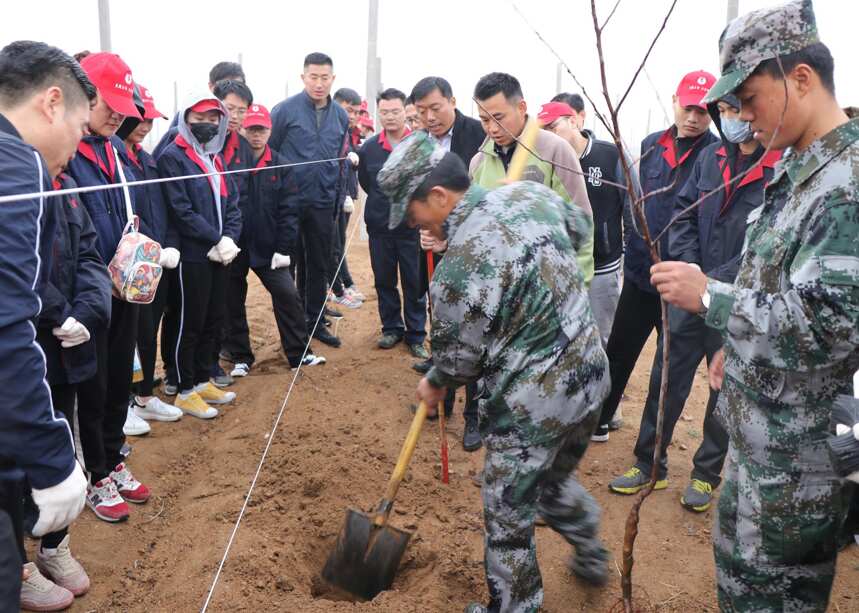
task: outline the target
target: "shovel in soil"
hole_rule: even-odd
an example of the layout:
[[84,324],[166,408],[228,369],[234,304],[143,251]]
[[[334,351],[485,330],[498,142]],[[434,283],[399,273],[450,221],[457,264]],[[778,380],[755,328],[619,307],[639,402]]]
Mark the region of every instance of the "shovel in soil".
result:
[[328,583],[361,599],[371,600],[379,593],[390,588],[403,554],[411,537],[410,533],[388,525],[388,521],[398,489],[417,443],[427,412],[426,404],[421,402],[416,412],[389,483],[385,495],[372,516],[352,509],[347,509],[346,518],[335,545],[322,571],[322,576]]

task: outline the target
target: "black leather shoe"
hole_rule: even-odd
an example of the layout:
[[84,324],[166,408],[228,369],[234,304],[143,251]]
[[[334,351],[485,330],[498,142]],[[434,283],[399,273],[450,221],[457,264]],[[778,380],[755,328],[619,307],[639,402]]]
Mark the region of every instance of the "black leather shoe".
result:
[[323,326],[318,326],[312,336],[325,344],[332,347],[337,348],[341,346],[341,340],[329,332],[328,329]]
[[329,307],[326,307],[324,313],[325,317],[330,317],[334,319],[342,319],[343,315],[341,312]]
[[431,359],[421,361],[417,362],[412,365],[412,369],[421,374],[427,374],[432,367],[433,364]]
[[474,452],[482,447],[482,440],[479,431],[477,422],[473,420],[466,420],[462,444],[465,451],[470,452]]

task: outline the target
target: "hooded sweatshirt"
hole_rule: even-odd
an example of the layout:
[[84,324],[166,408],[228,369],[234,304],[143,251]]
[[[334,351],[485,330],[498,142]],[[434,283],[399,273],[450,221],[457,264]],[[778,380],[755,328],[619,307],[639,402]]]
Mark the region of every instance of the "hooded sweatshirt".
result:
[[[238,208],[238,191],[230,175],[215,175],[163,183],[164,197],[169,204],[170,220],[179,235],[179,248],[183,261],[205,263],[210,249],[226,235],[238,243],[241,231],[241,214]],[[217,136],[202,146],[193,135],[187,121],[187,116],[191,107],[201,100],[215,99],[211,93],[190,96],[181,113],[176,139],[166,147],[157,161],[158,170],[160,177],[175,177],[225,171],[225,165],[221,153],[227,133],[227,111],[219,101],[221,114]]]

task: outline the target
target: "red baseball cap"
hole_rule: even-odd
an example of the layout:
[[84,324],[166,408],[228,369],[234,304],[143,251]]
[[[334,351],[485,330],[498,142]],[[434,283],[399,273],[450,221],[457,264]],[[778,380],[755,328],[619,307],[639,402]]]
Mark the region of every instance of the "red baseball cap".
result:
[[213,98],[205,98],[200,100],[187,110],[200,113],[215,110],[223,114],[223,110],[220,102],[217,98],[211,97]]
[[561,102],[548,102],[550,103],[543,104],[536,118],[541,122],[541,126],[548,126],[561,117],[567,117],[572,116],[576,113],[568,104]]
[[167,116],[156,108],[153,97],[149,89],[139,83],[137,83],[141,98],[143,102],[145,110],[143,119],[151,119],[162,118],[167,119]]
[[374,127],[374,123],[372,119],[368,116],[362,116],[359,120],[359,125],[360,125],[371,128],[372,130]]
[[360,105],[360,110],[365,111],[369,110],[368,109],[368,104],[367,100],[362,100],[361,104]]
[[83,69],[109,107],[115,112],[124,115],[142,119],[134,103],[133,82],[131,71],[127,64],[116,54],[104,52],[97,52],[89,55],[82,59],[80,64]]
[[268,110],[265,106],[257,104],[252,104],[248,109],[243,122],[243,127],[246,128],[258,126],[266,128],[271,128],[272,126],[270,114]]
[[684,107],[689,106],[697,106],[706,110],[706,106],[702,101],[710,89],[716,83],[716,78],[711,74],[702,70],[687,73],[682,79],[676,91],[676,94],[679,100],[679,104]]

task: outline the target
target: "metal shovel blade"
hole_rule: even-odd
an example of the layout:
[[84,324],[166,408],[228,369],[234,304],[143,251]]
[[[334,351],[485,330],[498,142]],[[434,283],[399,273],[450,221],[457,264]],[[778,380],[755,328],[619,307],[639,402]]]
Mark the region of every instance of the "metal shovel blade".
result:
[[322,576],[327,582],[361,599],[372,600],[377,594],[390,588],[402,557],[412,534],[387,525],[380,528],[373,525],[373,517],[350,508],[346,513],[345,523],[338,537],[336,544],[323,569]]

